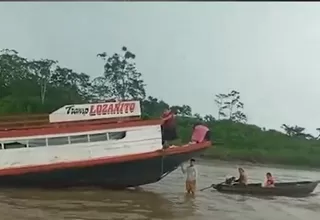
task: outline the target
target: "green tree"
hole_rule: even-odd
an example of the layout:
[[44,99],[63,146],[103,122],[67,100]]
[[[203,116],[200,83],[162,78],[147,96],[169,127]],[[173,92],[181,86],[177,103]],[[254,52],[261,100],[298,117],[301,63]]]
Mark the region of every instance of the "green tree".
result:
[[205,115],[203,119],[204,119],[204,121],[208,123],[212,123],[216,121],[216,119],[211,115]]
[[170,108],[169,107],[169,105],[163,101],[151,96],[148,96],[146,99],[141,102],[142,106],[142,110],[144,117],[153,118],[159,118],[162,113],[163,113],[164,109]]
[[200,114],[196,113],[192,116],[197,120],[195,121],[203,121],[203,119]]
[[0,114],[15,114],[45,112],[51,111],[65,104],[87,102],[91,97],[90,91],[91,87],[89,76],[83,73],[79,74],[70,69],[58,66],[56,61],[46,59],[34,60],[29,60],[20,56],[17,51],[5,49],[0,52]]
[[192,114],[192,110],[190,106],[188,105],[181,105],[183,106],[173,105],[175,106],[171,106],[171,110],[172,109],[178,114],[176,115],[183,116],[191,116]]
[[12,94],[16,89],[17,91],[19,87],[15,87],[15,85],[21,84],[20,82],[24,80],[28,80],[28,79],[32,80],[28,70],[28,60],[19,56],[17,51],[14,50],[4,49],[0,51],[0,98]]
[[230,93],[226,94],[220,94],[216,95],[215,103],[217,104],[218,108],[218,119],[224,118],[228,118],[230,120],[237,122],[241,122],[245,123],[247,121],[247,117],[243,112],[244,104],[240,100],[240,93],[237,91],[233,90]]
[[320,128],[316,128],[316,131],[319,132],[318,136],[314,139],[320,140],[319,139],[320,137]]
[[216,97],[215,102],[218,108],[218,120],[222,119],[220,118],[225,118],[227,116],[225,112],[225,110],[227,107],[227,105],[224,105],[224,102],[225,100],[228,96],[224,94],[219,94],[214,97]]
[[280,127],[283,128],[286,134],[291,137],[298,137],[306,139],[318,139],[314,137],[311,134],[305,133],[305,128],[295,125],[296,126],[291,126],[284,124]]
[[117,98],[121,100],[140,99],[140,100],[144,99],[146,95],[144,82],[142,79],[142,74],[137,70],[136,65],[134,61],[136,56],[125,47],[122,47],[122,54],[118,54],[116,53],[109,57],[106,52],[96,55],[105,61],[104,68],[104,76],[105,80],[103,81],[105,85],[108,89],[108,93],[111,98]]
[[44,104],[47,92],[48,85],[50,82],[52,75],[53,71],[54,72],[55,67],[54,65],[58,62],[56,61],[45,59],[40,59],[42,60],[38,60],[30,61],[28,62],[29,72],[34,75],[33,76],[34,79],[37,79],[37,84],[40,88],[39,89],[41,104]]

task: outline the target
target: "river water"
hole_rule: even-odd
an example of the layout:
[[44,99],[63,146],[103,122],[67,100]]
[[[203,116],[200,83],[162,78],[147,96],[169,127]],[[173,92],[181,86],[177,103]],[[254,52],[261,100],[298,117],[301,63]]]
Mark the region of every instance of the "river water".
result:
[[[179,169],[160,182],[142,187],[138,189],[115,191],[96,189],[52,190],[24,190],[6,189],[0,191],[0,212],[1,220],[34,220],[38,219],[53,220],[67,219],[72,220],[150,220],[207,220],[211,219],[228,220],[272,220],[279,219],[284,220],[317,219],[320,215],[320,186],[316,189],[314,195],[304,198],[289,198],[285,197],[259,198],[247,196],[224,194],[212,190],[198,191],[194,198],[190,196],[186,196],[184,192],[184,177]],[[320,180],[320,172],[315,170],[300,170],[242,165],[248,173],[250,181],[263,182],[265,172],[271,171],[278,181]],[[217,183],[225,179],[226,175],[237,175],[237,165],[216,161],[203,161],[198,161],[199,178],[198,189],[208,186],[213,182]]]

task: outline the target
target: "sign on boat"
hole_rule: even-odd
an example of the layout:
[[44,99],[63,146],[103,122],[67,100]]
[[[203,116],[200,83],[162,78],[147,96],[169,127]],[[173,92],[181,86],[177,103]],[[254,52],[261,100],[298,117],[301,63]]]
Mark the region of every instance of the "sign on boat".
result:
[[115,118],[126,117],[141,116],[141,110],[139,101],[125,101],[123,102],[119,102],[97,103],[90,104],[72,105],[68,105],[64,106],[50,114],[49,119],[51,123],[58,122],[89,120],[107,118]]

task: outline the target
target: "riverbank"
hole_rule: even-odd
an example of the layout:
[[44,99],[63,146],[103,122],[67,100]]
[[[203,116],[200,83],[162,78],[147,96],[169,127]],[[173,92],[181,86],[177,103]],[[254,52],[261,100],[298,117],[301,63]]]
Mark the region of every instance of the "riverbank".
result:
[[196,159],[197,163],[198,164],[205,165],[209,164],[211,167],[211,165],[218,166],[224,166],[228,167],[230,166],[235,170],[239,167],[245,167],[243,168],[250,167],[268,169],[270,168],[277,169],[292,170],[303,171],[320,172],[320,167],[297,166],[295,165],[276,164],[274,163],[256,163],[243,160],[222,160],[220,159],[201,156]]
[[320,163],[318,155],[295,155],[295,153],[289,152],[286,154],[278,154],[275,152],[259,152],[259,150],[251,151],[249,152],[245,150],[241,150],[237,151],[230,149],[223,148],[223,146],[213,146],[201,155],[201,158],[207,160],[216,160],[235,163],[236,164],[244,164],[242,163],[254,165],[263,166],[269,165],[282,167],[284,166],[290,168],[302,168],[300,169],[309,168],[316,168],[316,169],[320,168]]
[[[308,167],[320,167],[320,140],[310,140],[300,137],[290,137],[276,130],[266,130],[254,125],[238,123],[226,120],[221,120],[208,123],[212,133],[212,139],[215,145],[204,152],[203,157],[209,159],[216,159],[228,161],[243,161],[252,163],[267,164],[274,164]],[[191,134],[187,131],[188,124],[192,123],[190,119],[179,120],[179,126],[178,128],[182,141],[187,141]]]

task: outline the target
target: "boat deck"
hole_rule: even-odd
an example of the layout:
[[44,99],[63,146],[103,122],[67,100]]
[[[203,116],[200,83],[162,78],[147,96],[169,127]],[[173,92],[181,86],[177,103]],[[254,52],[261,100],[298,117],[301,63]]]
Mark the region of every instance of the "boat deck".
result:
[[111,124],[123,122],[130,122],[143,120],[139,116],[129,117],[102,119],[98,119],[78,121],[66,122],[49,123],[49,114],[41,114],[39,115],[30,115],[8,116],[4,116],[0,117],[0,132],[16,130],[36,129],[45,128],[60,128],[73,127],[83,125],[88,125],[107,124]]

